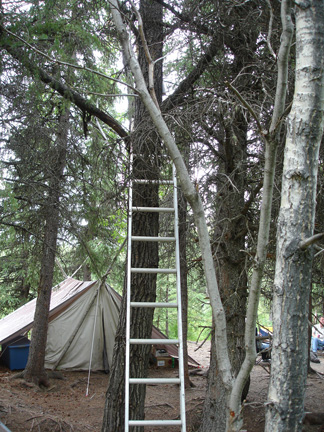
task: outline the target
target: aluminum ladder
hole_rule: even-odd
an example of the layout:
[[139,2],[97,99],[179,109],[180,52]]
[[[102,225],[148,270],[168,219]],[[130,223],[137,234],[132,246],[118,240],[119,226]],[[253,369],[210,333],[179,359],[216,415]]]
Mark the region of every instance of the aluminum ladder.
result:
[[[125,432],[129,432],[129,426],[177,426],[181,427],[181,432],[186,432],[185,405],[185,391],[184,372],[181,301],[180,272],[179,238],[178,227],[177,181],[175,165],[172,168],[173,176],[173,180],[151,180],[135,179],[131,180],[129,191],[128,232],[127,263],[127,291],[126,320],[126,347],[125,370]],[[178,339],[163,339],[163,344],[169,344],[178,345],[179,367],[179,378],[144,378],[130,377],[130,346],[133,344],[161,344],[161,339],[130,339],[131,309],[137,307],[160,308],[177,308]],[[166,420],[134,420],[129,418],[129,408],[130,384],[179,384],[180,420],[164,419]],[[145,273],[176,274],[176,302],[168,302],[164,303],[154,302],[131,302],[131,277],[132,273]],[[131,268],[131,261],[132,241],[172,242],[175,246],[175,268]],[[174,237],[145,237],[132,235],[132,216],[134,212],[149,212],[168,213],[174,215]],[[135,183],[140,184],[146,184],[173,185],[173,207],[133,207],[132,196],[132,188]]]

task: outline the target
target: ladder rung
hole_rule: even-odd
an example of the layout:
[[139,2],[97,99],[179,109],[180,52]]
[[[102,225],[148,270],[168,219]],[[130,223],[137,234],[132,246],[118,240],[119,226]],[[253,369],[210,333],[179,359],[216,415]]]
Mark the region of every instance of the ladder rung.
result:
[[151,273],[156,274],[154,273],[169,274],[176,274],[176,269],[172,269],[154,268],[131,268],[131,272],[134,273]]
[[168,213],[172,213],[174,212],[174,208],[162,207],[132,207],[132,211],[145,212],[155,212]]
[[175,345],[179,343],[179,340],[177,339],[129,339],[130,344],[142,344],[161,345]]
[[179,384],[180,382],[180,378],[130,378],[129,381],[130,384]]
[[165,242],[175,242],[177,238],[173,237],[159,237],[161,236],[156,237],[150,236],[152,237],[146,236],[132,236],[131,239],[133,241],[143,241],[160,242],[158,241]]
[[173,180],[157,180],[139,179],[135,179],[134,178],[133,183],[140,184],[161,184],[161,185],[165,184],[170,185],[174,184]]
[[130,302],[130,306],[133,307],[144,307],[163,308],[177,308],[179,304],[175,303],[163,302]]
[[129,420],[129,426],[147,426],[151,425],[158,426],[180,425],[182,425],[182,421],[180,420]]

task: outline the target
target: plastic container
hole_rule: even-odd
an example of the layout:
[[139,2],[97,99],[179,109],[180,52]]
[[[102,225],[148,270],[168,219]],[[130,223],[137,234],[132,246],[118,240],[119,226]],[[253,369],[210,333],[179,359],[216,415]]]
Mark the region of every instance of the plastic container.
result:
[[6,366],[11,370],[18,370],[25,369],[27,363],[30,343],[29,339],[23,336],[20,336],[2,345],[1,359]]

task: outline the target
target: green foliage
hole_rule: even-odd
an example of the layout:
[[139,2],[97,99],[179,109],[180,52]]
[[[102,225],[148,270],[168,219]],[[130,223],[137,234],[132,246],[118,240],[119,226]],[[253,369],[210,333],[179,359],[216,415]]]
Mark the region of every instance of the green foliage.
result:
[[[32,81],[15,63],[12,67],[11,79],[5,72],[1,76],[1,97],[6,102],[1,105],[2,125],[6,130],[10,125],[10,141],[3,141],[2,159],[6,167],[6,174],[2,181],[4,186],[1,190],[0,244],[2,250],[0,260],[1,301],[2,313],[7,312],[35,295],[39,279],[40,259],[42,250],[44,219],[44,205],[50,192],[49,181],[52,166],[55,162],[55,144],[58,118],[64,109],[70,108],[69,140],[64,180],[60,202],[61,215],[57,253],[59,261],[67,274],[71,275],[86,259],[93,277],[98,278],[104,274],[125,236],[124,192],[118,177],[124,168],[124,151],[112,133],[106,130],[104,139],[95,124],[88,125],[88,136],[84,137],[84,122],[78,112],[53,91],[36,80]],[[91,100],[98,104],[97,97],[91,93],[116,92],[115,84],[85,70],[57,64],[54,60],[97,70],[114,72],[111,64],[115,55],[114,45],[108,40],[103,29],[106,18],[105,10],[96,3],[82,2],[59,2],[50,0],[42,3],[32,1],[25,3],[25,7],[8,10],[5,23],[11,30],[37,49],[53,58],[53,63],[16,39],[11,39],[14,45],[25,50],[29,57],[50,74],[75,88],[81,93],[85,90]],[[121,288],[124,257],[121,253],[108,282]],[[62,280],[63,275],[57,265],[54,275],[54,285]],[[100,100],[102,109],[110,109],[111,99]],[[84,277],[81,270],[76,276]]]
[[[190,277],[188,278],[192,281],[189,285],[188,302],[189,306],[188,311],[188,340],[194,340],[206,338],[210,331],[212,319],[211,310],[209,302],[205,292],[205,286],[201,284],[201,280]],[[177,337],[177,313],[175,309],[166,309],[160,308],[155,310],[154,319],[154,324],[171,338]],[[172,302],[176,302],[176,287],[175,280],[169,280],[172,278],[161,277],[158,281],[158,296],[157,301],[163,302],[167,301]]]
[[271,304],[263,297],[262,296],[259,303],[258,314],[257,323],[265,327],[272,327],[273,323],[272,324],[271,311]]

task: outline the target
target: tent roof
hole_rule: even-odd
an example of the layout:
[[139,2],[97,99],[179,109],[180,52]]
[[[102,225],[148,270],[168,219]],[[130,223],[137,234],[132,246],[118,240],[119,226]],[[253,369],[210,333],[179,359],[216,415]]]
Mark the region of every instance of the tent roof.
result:
[[[49,317],[50,322],[69,307],[68,306],[84,294],[99,281],[80,281],[72,278],[68,278],[53,288],[51,297]],[[35,298],[0,320],[0,345],[12,339],[16,336],[21,335],[28,331],[32,328],[33,324],[36,302]],[[152,338],[157,339],[161,339],[161,345],[158,345],[157,348],[163,348],[173,357],[178,357],[178,347],[174,345],[163,345],[163,340],[168,338],[159,330],[153,325],[152,332]],[[113,288],[109,287],[109,291],[119,307],[121,301],[121,297]],[[200,365],[193,358],[188,357],[189,363],[194,366]]]
[[[53,288],[51,298],[50,306],[49,321],[53,319],[64,310],[72,303],[90,289],[97,281],[87,281],[83,282],[72,278],[68,278]],[[0,320],[0,344],[4,343],[16,336],[23,334],[32,328],[33,324],[36,303],[36,299],[33,299],[10,314]]]

